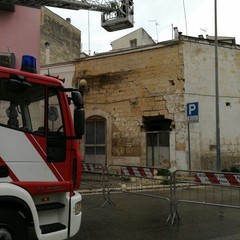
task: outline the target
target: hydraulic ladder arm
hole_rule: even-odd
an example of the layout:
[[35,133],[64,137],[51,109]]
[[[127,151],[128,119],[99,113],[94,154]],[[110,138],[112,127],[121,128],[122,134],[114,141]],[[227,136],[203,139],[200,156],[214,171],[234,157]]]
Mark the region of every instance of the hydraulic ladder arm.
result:
[[97,11],[102,13],[101,23],[102,27],[108,31],[115,31],[133,27],[134,22],[133,21],[133,13],[134,15],[133,6],[133,0],[98,0],[100,1],[92,0],[0,0],[0,4],[7,4],[18,5],[36,8],[40,8],[44,6],[54,7],[59,8],[75,10],[82,10]]

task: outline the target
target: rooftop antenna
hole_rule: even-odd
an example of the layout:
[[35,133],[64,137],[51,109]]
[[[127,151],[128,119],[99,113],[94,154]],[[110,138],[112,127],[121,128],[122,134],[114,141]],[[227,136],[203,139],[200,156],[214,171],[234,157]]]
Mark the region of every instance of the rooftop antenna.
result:
[[88,51],[89,57],[91,54],[90,40],[90,18],[89,9],[88,12]]
[[184,13],[185,21],[186,35],[188,35],[187,23],[186,10],[185,5],[185,1],[183,0],[183,5]]
[[158,28],[159,24],[158,24],[157,20],[149,20],[149,22],[155,22],[156,31],[156,35],[157,39],[156,41],[158,44]]
[[207,34],[207,28],[206,27],[204,28],[200,28],[200,31],[202,31],[202,33]]

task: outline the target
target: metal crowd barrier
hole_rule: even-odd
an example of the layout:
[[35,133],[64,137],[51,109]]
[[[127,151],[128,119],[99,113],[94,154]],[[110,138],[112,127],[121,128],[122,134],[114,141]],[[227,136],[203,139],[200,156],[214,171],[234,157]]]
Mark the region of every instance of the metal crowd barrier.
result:
[[165,169],[150,167],[115,165],[104,166],[100,164],[88,163],[84,162],[82,166],[82,180],[81,187],[79,191],[84,194],[100,192],[102,196],[98,204],[102,206],[106,204],[115,205],[111,198],[111,192],[119,192],[138,195],[167,201],[169,208],[169,215],[167,220],[174,224],[175,220],[180,220],[178,210],[180,203],[189,204],[195,204],[240,209],[240,173],[220,172],[198,171],[178,170],[172,173],[169,170]]
[[103,198],[99,201],[98,206],[103,201],[107,201],[107,199],[105,189],[105,185],[107,174],[104,173],[107,169],[107,168],[101,164],[99,164],[83,162],[82,165],[82,178],[81,185],[79,191],[80,193],[85,194],[96,193],[101,192]]
[[240,173],[219,172],[197,171],[192,171],[178,170],[173,173],[173,193],[172,198],[173,212],[172,225],[176,219],[180,219],[178,212],[178,204],[183,203],[200,204],[204,205],[224,207],[240,209]]
[[171,174],[168,169],[163,169],[151,167],[130,166],[120,165],[109,165],[107,173],[108,177],[107,191],[108,193],[107,198],[104,204],[108,202],[110,204],[115,204],[111,198],[111,193],[115,191],[119,191],[123,193],[133,194],[147,197],[159,199],[167,201],[169,205],[170,213],[167,219],[168,222],[173,215],[172,209],[171,196],[172,192],[171,187]]

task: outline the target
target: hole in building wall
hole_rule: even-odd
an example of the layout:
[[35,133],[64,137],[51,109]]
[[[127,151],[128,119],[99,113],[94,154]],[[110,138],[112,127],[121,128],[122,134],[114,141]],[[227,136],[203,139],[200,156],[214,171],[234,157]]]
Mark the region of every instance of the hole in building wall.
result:
[[171,131],[172,129],[171,124],[172,126],[172,120],[168,119],[167,119],[162,115],[158,116],[146,117],[143,117],[143,123],[146,131]]
[[173,87],[175,84],[174,80],[169,80],[170,83]]
[[231,103],[229,102],[224,103],[227,105],[225,106],[231,106]]

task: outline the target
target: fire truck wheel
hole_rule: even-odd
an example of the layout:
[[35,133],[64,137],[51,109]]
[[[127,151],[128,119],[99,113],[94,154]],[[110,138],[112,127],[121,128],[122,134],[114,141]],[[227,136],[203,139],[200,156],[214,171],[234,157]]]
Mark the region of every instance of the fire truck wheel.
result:
[[27,236],[27,225],[25,221],[21,215],[13,210],[0,208],[0,239],[3,240],[20,240],[18,239],[24,240],[28,239]]

